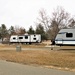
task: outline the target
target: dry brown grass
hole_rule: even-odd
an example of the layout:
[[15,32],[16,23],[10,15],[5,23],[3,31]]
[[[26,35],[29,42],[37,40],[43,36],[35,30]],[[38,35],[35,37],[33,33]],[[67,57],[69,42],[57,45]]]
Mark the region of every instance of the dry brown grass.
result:
[[46,46],[46,44],[40,44],[42,43],[38,44],[34,44],[30,45],[28,44],[29,45],[23,44],[0,44],[0,48],[14,48],[19,45],[20,46],[23,48],[36,48],[40,47],[38,48]]
[[0,51],[0,59],[14,62],[26,64],[31,65],[29,64],[33,65],[37,65],[48,66],[52,66],[65,68],[66,67],[72,69],[74,69],[75,67],[75,51],[74,50],[72,51],[67,51],[69,50],[65,51],[66,50],[62,51],[56,51],[42,50],[33,50],[35,51],[31,50],[33,51],[26,51],[28,50],[19,52],[13,51]]
[[[61,50],[56,50],[58,51],[52,50],[54,51],[48,50],[27,50],[19,52],[17,52],[14,50],[1,50],[3,48],[8,48],[6,49],[11,48],[9,49],[14,48],[16,48],[17,44],[15,45],[16,44],[11,45],[3,44],[5,45],[1,44],[0,46],[0,59],[13,62],[25,64],[32,65],[38,65],[50,67],[50,66],[59,67],[65,68],[68,69],[66,68],[75,69],[75,47],[73,46],[70,47],[70,46],[61,47]],[[46,45],[44,44],[33,44],[31,45],[21,45],[22,48],[38,48],[43,47]]]

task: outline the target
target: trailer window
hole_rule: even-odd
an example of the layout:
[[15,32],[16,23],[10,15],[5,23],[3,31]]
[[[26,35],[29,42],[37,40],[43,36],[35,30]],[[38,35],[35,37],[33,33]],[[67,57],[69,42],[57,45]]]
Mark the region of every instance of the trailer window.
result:
[[25,39],[28,39],[28,36],[25,36]]
[[66,37],[70,37],[69,38],[73,37],[73,33],[66,33]]
[[13,37],[14,40],[17,38]]
[[36,38],[32,38],[35,40],[36,40]]
[[19,39],[23,39],[23,37],[19,37]]

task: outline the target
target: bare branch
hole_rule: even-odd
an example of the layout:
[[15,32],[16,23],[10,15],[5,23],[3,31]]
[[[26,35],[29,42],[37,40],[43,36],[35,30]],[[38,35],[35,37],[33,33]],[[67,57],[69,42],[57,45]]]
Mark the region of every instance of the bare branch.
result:
[[44,9],[43,9],[39,12],[40,18],[38,18],[39,22],[43,25],[45,30],[47,31],[50,25],[50,20],[49,15],[48,17]]

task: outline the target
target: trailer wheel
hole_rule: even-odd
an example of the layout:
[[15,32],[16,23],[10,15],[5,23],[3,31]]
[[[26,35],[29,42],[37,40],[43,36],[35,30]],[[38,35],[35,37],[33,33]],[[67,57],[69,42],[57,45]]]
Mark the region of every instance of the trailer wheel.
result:
[[27,45],[27,42],[26,43]]
[[31,45],[31,42],[28,43]]

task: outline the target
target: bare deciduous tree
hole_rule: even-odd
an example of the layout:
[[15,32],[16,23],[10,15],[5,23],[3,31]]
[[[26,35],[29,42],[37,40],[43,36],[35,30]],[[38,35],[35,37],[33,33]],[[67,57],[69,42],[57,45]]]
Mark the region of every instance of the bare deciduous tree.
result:
[[66,12],[63,8],[58,6],[56,10],[54,10],[54,12],[52,13],[51,24],[54,20],[57,24],[59,29],[60,28],[64,28],[66,25],[67,27],[70,19],[70,14]]
[[69,20],[69,23],[68,27],[73,27],[71,28],[75,27],[75,21],[74,17]]
[[19,34],[22,35],[26,33],[26,30],[25,29],[21,27],[19,30]]
[[51,30],[52,34],[50,35],[52,35],[52,39],[54,39],[55,38],[57,34],[60,29],[68,27],[70,19],[71,19],[70,16],[70,14],[65,11],[62,7],[57,7],[56,11],[55,9],[53,13],[52,12],[51,25]]
[[15,34],[19,35],[24,34],[25,34],[26,30],[22,27],[16,25],[15,28]]
[[38,21],[37,25],[42,24],[40,25],[44,26],[44,28],[49,37],[48,38],[50,37],[50,39],[54,39],[56,36],[59,30],[63,28],[71,27],[75,26],[75,24],[74,26],[75,22],[74,18],[70,16],[70,14],[65,11],[62,7],[59,6],[53,11],[52,16],[49,17],[46,13],[47,12],[43,9],[41,10],[39,14],[40,14],[40,17],[38,19],[39,23]]
[[48,15],[47,15],[45,10],[43,8],[41,11],[40,9],[39,16],[41,17],[38,18],[39,24],[42,24],[40,25],[44,26],[45,31],[47,31],[49,29],[50,23],[50,19]]

